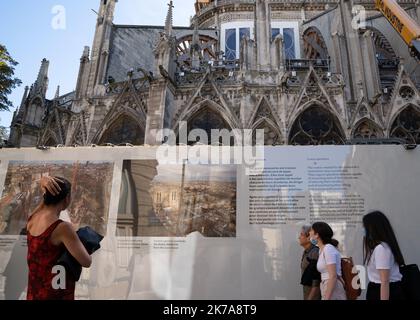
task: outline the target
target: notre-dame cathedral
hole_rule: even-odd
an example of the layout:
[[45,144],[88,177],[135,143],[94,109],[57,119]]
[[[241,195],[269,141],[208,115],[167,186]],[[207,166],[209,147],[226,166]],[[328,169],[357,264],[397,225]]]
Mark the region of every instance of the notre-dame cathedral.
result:
[[[32,86],[26,88],[20,107],[14,114],[8,143],[11,147],[56,146],[123,145],[157,145],[162,143],[156,133],[163,127],[177,131],[184,125],[187,132],[199,128],[209,132],[213,129],[263,129],[265,145],[301,145],[346,144],[354,142],[397,141],[413,144],[420,144],[420,64],[410,53],[407,46],[383,15],[374,8],[374,0],[198,0],[195,4],[196,13],[188,27],[173,27],[173,13],[176,8],[170,0],[166,21],[163,26],[117,25],[112,22],[118,0],[100,0],[100,8],[92,48],[85,47],[82,53],[75,91],[61,95],[58,89],[54,99],[46,98],[49,60],[43,59],[38,77]],[[420,4],[414,0],[400,0],[400,4],[416,22],[420,21]]]

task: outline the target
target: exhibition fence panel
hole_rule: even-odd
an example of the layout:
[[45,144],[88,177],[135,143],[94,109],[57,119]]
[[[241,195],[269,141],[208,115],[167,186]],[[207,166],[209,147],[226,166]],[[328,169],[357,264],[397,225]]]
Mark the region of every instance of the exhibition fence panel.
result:
[[359,267],[362,289],[366,286],[366,273],[363,267],[363,215],[373,210],[382,210],[391,220],[407,262],[420,264],[417,234],[420,223],[420,150],[407,150],[400,146],[342,146],[241,148],[197,146],[191,147],[95,147],[36,149],[4,149],[0,151],[0,299],[25,299],[27,282],[26,241],[25,231],[27,219],[42,199],[39,181],[43,175],[64,177],[72,183],[72,199],[70,207],[61,214],[61,219],[72,223],[75,229],[88,225],[104,236],[100,250],[94,253],[92,267],[84,270],[75,290],[77,299],[302,299],[300,266],[303,249],[299,246],[298,237],[302,226],[319,220],[331,224],[343,256],[351,256]]

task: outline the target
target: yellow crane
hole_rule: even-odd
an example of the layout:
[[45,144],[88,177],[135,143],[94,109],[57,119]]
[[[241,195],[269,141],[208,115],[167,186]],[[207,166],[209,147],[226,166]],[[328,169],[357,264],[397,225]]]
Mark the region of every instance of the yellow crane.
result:
[[408,13],[394,0],[375,0],[376,9],[380,11],[390,23],[393,27],[400,35],[401,37],[408,46],[411,54],[419,59],[420,59],[420,27],[414,19],[408,15]]

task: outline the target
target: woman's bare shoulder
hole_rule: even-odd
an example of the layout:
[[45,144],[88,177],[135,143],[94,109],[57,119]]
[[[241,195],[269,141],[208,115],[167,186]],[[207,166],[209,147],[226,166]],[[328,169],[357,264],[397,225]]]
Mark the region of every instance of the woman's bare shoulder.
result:
[[65,236],[72,235],[76,234],[76,233],[71,223],[63,221],[57,226],[56,231],[58,233]]

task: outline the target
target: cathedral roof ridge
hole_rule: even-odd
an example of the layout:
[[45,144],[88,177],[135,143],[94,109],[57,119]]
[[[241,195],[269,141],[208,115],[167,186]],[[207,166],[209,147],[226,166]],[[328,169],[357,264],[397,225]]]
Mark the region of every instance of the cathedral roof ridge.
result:
[[[138,25],[114,24],[114,28],[129,28],[148,29],[160,29],[164,30],[165,26],[161,25]],[[186,26],[174,26],[173,29],[176,30],[194,30],[194,27]],[[202,27],[198,29],[201,30],[216,30],[213,28],[202,28]]]

